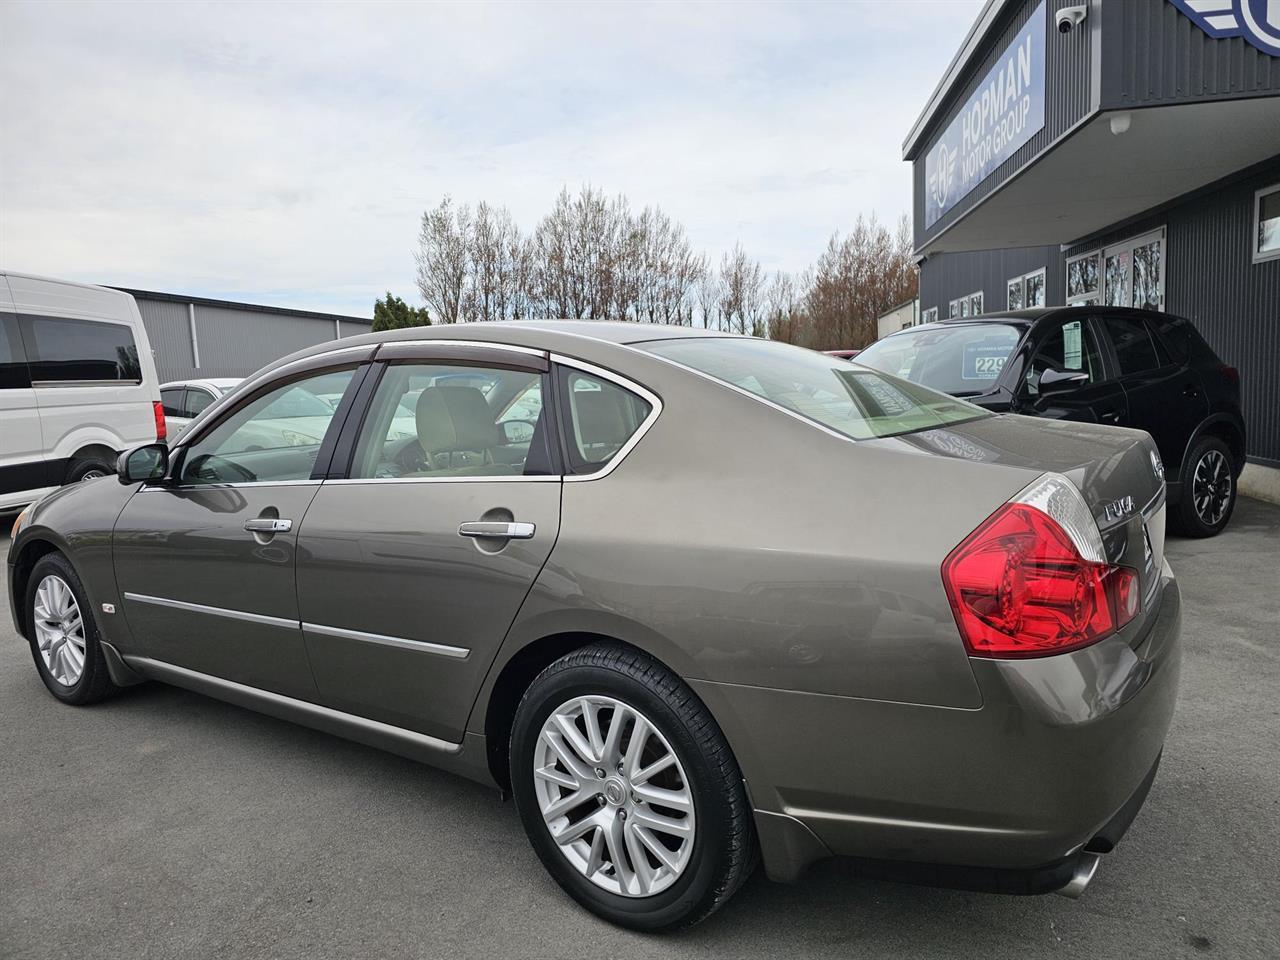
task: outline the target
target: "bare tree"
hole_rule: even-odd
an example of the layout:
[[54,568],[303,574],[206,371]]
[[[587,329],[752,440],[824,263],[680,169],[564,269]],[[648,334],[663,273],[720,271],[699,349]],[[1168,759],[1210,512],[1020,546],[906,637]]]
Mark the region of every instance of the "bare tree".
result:
[[447,195],[437,207],[423,214],[417,256],[417,284],[423,300],[427,303],[438,323],[454,323],[463,318],[463,300],[466,283],[471,210],[465,205],[456,209]]
[[526,247],[519,230],[507,208],[494,208],[481,201],[469,223],[469,233],[466,238],[467,264],[463,303],[464,317],[470,321],[488,321],[514,318],[525,314]]
[[724,254],[720,267],[721,296],[719,306],[719,312],[726,329],[731,332],[764,336],[763,309],[763,272],[758,262],[749,257],[738,243],[732,252]]

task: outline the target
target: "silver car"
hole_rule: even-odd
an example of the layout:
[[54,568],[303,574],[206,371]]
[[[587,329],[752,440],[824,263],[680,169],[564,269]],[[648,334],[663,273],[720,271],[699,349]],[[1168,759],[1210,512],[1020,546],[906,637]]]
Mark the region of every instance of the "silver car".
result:
[[[616,923],[651,931],[696,922],[725,902],[761,861],[770,879],[792,881],[814,860],[847,856],[864,872],[1008,893],[1081,892],[1134,817],[1153,781],[1176,698],[1181,600],[1164,556],[1165,492],[1156,447],[1139,431],[1001,415],[853,363],[777,343],[669,327],[581,322],[523,322],[402,330],[313,347],[268,367],[193,421],[170,449],[154,444],[122,455],[118,475],[55,493],[19,517],[8,561],[12,608],[44,683],[57,699],[83,705],[145,679],[172,683],[450,769],[510,795],[550,876],[581,904]],[[324,391],[340,396],[312,441],[250,446],[292,390]]]

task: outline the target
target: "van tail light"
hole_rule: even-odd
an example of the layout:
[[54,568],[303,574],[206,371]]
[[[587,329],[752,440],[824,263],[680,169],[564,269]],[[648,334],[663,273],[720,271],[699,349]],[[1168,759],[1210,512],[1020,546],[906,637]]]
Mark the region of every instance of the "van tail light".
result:
[[153,408],[157,442],[162,442],[166,440],[167,434],[167,427],[163,405],[160,401],[153,401]]
[[1240,378],[1238,369],[1233,366],[1222,364],[1220,368],[1225,381],[1234,386],[1238,387],[1240,383]]
[[1046,474],[991,516],[950,553],[942,565],[943,581],[960,633],[971,657],[1018,658],[1046,656],[1079,649],[1113,634],[1136,616],[1140,608],[1140,583],[1136,571],[1106,563],[1098,528],[1073,483],[1058,474]]

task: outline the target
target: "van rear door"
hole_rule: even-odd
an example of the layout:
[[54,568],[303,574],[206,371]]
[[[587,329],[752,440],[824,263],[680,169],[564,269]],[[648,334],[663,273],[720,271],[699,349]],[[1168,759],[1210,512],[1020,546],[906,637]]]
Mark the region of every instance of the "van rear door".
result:
[[24,348],[6,277],[0,274],[0,421],[3,437],[0,447],[0,509],[22,505],[46,487],[46,459],[44,454],[39,417]]

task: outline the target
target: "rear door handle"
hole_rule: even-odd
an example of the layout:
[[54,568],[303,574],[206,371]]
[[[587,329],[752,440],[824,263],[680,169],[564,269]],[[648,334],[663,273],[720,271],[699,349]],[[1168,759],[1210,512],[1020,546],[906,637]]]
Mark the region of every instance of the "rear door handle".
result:
[[292,526],[292,519],[268,518],[259,517],[246,520],[243,525],[245,530],[249,532],[271,534],[289,532]]
[[530,522],[472,521],[460,523],[458,533],[462,537],[493,539],[530,539],[534,537],[536,529],[535,524]]

